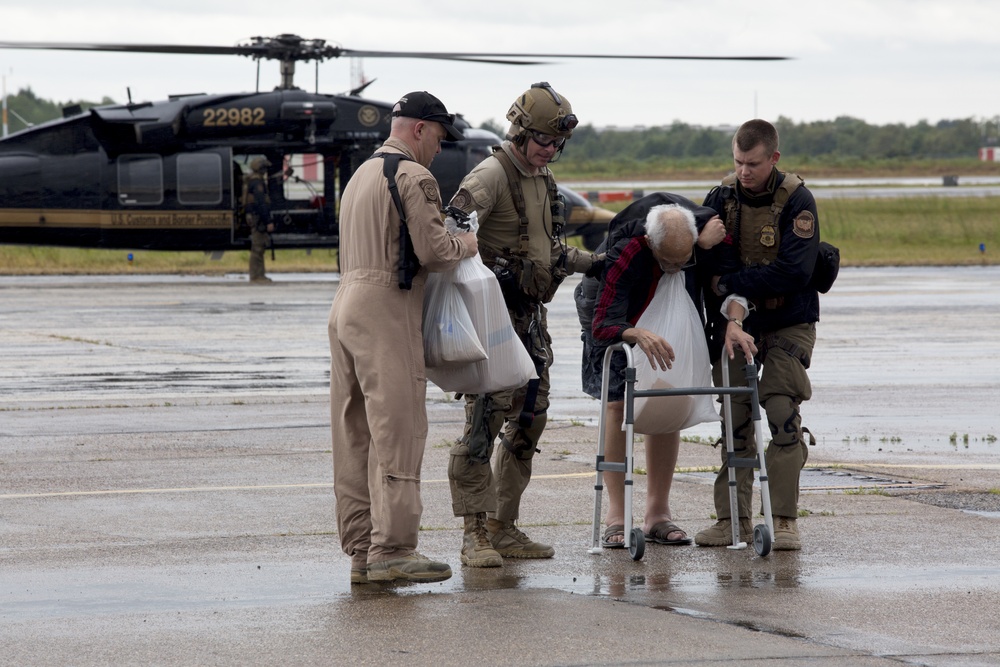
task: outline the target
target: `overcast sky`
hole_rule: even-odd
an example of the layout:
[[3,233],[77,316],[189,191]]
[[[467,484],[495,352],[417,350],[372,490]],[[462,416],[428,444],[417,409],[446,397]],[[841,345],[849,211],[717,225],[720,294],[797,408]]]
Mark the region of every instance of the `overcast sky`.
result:
[[[434,51],[696,55],[782,55],[795,59],[781,62],[611,61],[586,60],[522,67],[406,59],[363,59],[363,72],[377,81],[364,92],[367,97],[391,102],[410,90],[429,90],[475,125],[487,120],[501,121],[513,99],[534,81],[546,80],[570,100],[582,123],[598,126],[665,125],[677,120],[698,125],[736,125],[754,116],[773,120],[782,115],[796,122],[829,120],[846,114],[877,125],[1000,116],[1000,2],[989,0],[811,0],[789,3],[710,0],[570,0],[562,2],[470,2],[378,0],[217,1],[191,0],[33,0],[2,8],[0,41],[23,41],[235,45],[253,36],[292,33],[354,49]],[[163,99],[171,93],[252,91],[256,86],[256,64],[240,56],[155,55],[0,49],[0,66],[9,94],[28,86],[40,97],[57,100],[111,98],[124,103],[129,87],[134,101]],[[350,60],[341,59],[320,64],[319,90],[338,94],[351,88]],[[299,63],[296,84],[308,90],[316,88],[313,63]],[[261,67],[261,90],[278,84],[277,64],[267,63]]]

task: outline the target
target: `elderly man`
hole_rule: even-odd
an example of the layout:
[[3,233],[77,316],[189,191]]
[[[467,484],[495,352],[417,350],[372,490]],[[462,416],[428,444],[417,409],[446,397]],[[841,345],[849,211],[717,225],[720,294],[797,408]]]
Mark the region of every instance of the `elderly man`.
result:
[[[653,368],[668,369],[676,359],[672,344],[659,334],[635,325],[649,305],[661,276],[684,272],[690,296],[697,303],[693,274],[695,245],[708,248],[722,240],[725,228],[713,209],[698,206],[682,197],[661,193],[643,198],[626,209],[612,221],[604,274],[598,288],[589,331],[584,294],[595,289],[588,279],[582,282],[576,294],[584,331],[583,383],[585,391],[595,398],[601,398],[603,363],[607,348],[619,341],[639,346]],[[679,450],[680,433],[645,435],[648,486],[643,529],[648,541],[670,545],[684,545],[692,543],[685,531],[673,522],[669,506],[669,495]],[[624,355],[613,356],[608,383],[608,404],[605,419],[605,456],[608,461],[624,461],[626,436],[621,429],[624,413]],[[606,476],[609,500],[602,545],[608,548],[624,547],[624,474],[608,472]],[[752,355],[753,343],[751,336],[736,331],[728,344],[743,348],[745,357]],[[703,227],[699,235],[696,217]]]

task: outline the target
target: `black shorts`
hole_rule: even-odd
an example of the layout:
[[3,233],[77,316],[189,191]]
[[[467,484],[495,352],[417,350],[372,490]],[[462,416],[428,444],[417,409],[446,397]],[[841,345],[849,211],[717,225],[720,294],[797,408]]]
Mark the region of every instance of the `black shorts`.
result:
[[[582,385],[585,393],[596,399],[601,400],[603,366],[606,352],[609,346],[596,343],[590,333],[584,331],[581,336],[583,341],[582,368]],[[624,375],[627,360],[625,352],[617,349],[613,354],[611,361],[608,391],[608,402],[623,401],[625,384]]]

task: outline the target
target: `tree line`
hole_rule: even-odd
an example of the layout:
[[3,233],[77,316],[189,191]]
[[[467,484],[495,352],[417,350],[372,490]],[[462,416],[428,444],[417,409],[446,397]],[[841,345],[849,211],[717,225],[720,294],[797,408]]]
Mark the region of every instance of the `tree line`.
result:
[[[924,121],[909,126],[904,124],[872,125],[862,120],[844,116],[833,120],[797,123],[781,116],[775,123],[781,137],[781,153],[801,156],[847,158],[873,160],[901,158],[932,159],[976,158],[980,146],[1000,144],[1000,116],[985,120],[972,118],[940,121],[934,124]],[[707,128],[676,121],[669,125],[631,129],[601,129],[588,125],[577,128],[573,134],[571,155],[582,160],[638,160],[704,158],[727,160],[731,158],[731,141],[736,128]],[[483,127],[503,135],[507,129],[495,123],[484,123]]]
[[[780,133],[782,153],[800,158],[837,158],[867,160],[976,158],[980,146],[1000,145],[1000,115],[987,119],[967,118],[930,123],[873,125],[859,119],[845,116],[831,120],[798,123],[780,116],[775,124]],[[675,121],[669,125],[638,128],[597,128],[589,124],[575,129],[568,157],[575,161],[650,161],[666,159],[729,160],[731,156],[731,140],[735,128],[711,128]],[[63,107],[78,106],[82,109],[116,103],[107,96],[98,103],[85,101],[55,102],[37,97],[29,87],[7,98],[10,132],[63,116]],[[508,128],[496,122],[486,122],[480,126],[503,136]]]

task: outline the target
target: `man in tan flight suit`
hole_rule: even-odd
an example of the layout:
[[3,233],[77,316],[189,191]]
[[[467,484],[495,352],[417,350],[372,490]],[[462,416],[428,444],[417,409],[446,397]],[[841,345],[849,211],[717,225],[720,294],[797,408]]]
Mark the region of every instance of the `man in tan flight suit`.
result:
[[405,95],[393,108],[390,137],[376,153],[357,170],[346,187],[341,205],[339,255],[341,279],[330,313],[328,326],[331,354],[331,425],[337,524],[342,548],[351,558],[351,582],[406,580],[432,582],[451,577],[449,565],[431,560],[416,552],[422,506],[419,487],[421,466],[428,429],[425,404],[426,382],[422,336],[422,309],[427,271],[443,271],[478,252],[475,234],[450,235],[445,229],[438,183],[427,169],[443,141],[463,138],[441,101],[424,91]]
[[[596,256],[565,245],[562,238],[563,206],[548,164],[559,155],[578,122],[570,104],[546,82],[534,84],[514,101],[506,117],[512,123],[505,142],[471,171],[451,201],[451,205],[468,213],[476,210],[480,224],[478,235],[481,258],[498,276],[515,330],[535,362],[539,378],[518,389],[466,398],[466,423],[463,438],[452,448],[449,472],[454,513],[466,521],[460,560],[470,567],[500,567],[503,557],[526,558],[551,558],[555,549],[533,541],[516,526],[522,496],[530,480],[533,457],[546,422],[552,354],[544,307],[568,272],[598,272],[603,264]],[[504,427],[493,471],[489,468],[495,440]]]

